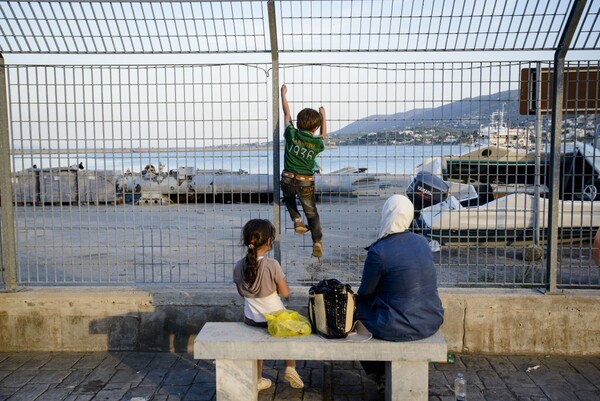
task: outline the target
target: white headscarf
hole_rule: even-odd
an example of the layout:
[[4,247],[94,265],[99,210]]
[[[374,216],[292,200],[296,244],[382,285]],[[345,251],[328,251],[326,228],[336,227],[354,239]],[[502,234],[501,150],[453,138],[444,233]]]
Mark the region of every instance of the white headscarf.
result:
[[410,226],[414,217],[414,207],[411,201],[404,195],[392,195],[385,203],[382,210],[380,224],[378,239],[384,238],[385,236],[406,231]]

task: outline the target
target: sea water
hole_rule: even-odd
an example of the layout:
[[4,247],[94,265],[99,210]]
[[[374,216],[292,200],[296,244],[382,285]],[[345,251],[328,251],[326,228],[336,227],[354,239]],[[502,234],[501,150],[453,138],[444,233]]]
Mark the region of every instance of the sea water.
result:
[[[52,151],[38,152],[34,150],[12,155],[12,170],[19,171],[32,167],[43,168],[65,168],[82,163],[87,170],[110,170],[123,173],[128,172],[139,172],[150,164],[157,169],[162,165],[165,172],[183,167],[191,167],[195,170],[210,170],[243,171],[249,174],[270,174],[273,170],[273,149],[263,149],[237,148],[233,147],[219,150],[185,151],[170,150],[166,151],[106,150],[88,150],[82,153],[76,150],[51,152]],[[330,173],[349,167],[367,169],[368,173],[385,174],[412,174],[415,168],[427,159],[464,153],[469,148],[459,145],[366,145],[362,146],[341,146],[326,149],[320,154],[322,173]],[[283,166],[283,149],[279,155],[280,166]]]

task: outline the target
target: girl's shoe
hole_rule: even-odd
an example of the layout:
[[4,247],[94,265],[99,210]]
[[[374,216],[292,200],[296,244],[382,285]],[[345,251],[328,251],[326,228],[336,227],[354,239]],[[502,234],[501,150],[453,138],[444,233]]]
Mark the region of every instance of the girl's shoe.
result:
[[284,380],[288,382],[292,388],[294,388],[299,389],[304,387],[304,384],[301,378],[294,367],[286,367],[285,370],[284,376]]
[[271,387],[272,383],[270,379],[263,377],[261,377],[258,381],[258,391],[266,390],[267,389]]

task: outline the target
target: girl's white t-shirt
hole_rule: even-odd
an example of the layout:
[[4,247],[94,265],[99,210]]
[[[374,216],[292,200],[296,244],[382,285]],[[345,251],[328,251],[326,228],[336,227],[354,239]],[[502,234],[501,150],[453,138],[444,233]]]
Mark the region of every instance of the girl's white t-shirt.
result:
[[262,298],[245,298],[244,307],[244,315],[255,322],[266,322],[266,318],[264,317],[264,313],[271,314],[285,308],[277,292],[275,292],[269,296]]
[[256,280],[252,285],[248,285],[244,280],[245,257],[237,262],[234,269],[233,278],[239,294],[244,297],[244,313],[246,317],[256,322],[267,322],[263,314],[268,313],[270,314],[286,308],[277,292],[277,283],[285,277],[282,269],[279,263],[274,259],[263,257],[258,257],[258,270]]

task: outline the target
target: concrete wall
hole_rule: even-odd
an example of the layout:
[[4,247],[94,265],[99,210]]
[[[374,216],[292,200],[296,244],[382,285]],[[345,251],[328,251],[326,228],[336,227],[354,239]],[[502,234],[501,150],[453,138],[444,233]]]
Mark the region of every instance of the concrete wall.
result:
[[[28,289],[13,293],[0,293],[0,351],[89,351],[124,350],[191,351],[194,338],[205,321],[240,321],[242,317],[242,300],[232,286],[217,288],[213,286],[204,288],[39,288]],[[579,291],[554,295],[546,295],[533,290],[461,289],[440,289],[446,313],[442,331],[448,343],[450,352],[485,354],[523,354],[600,355],[600,291]],[[306,314],[307,287],[294,287],[287,307]]]

